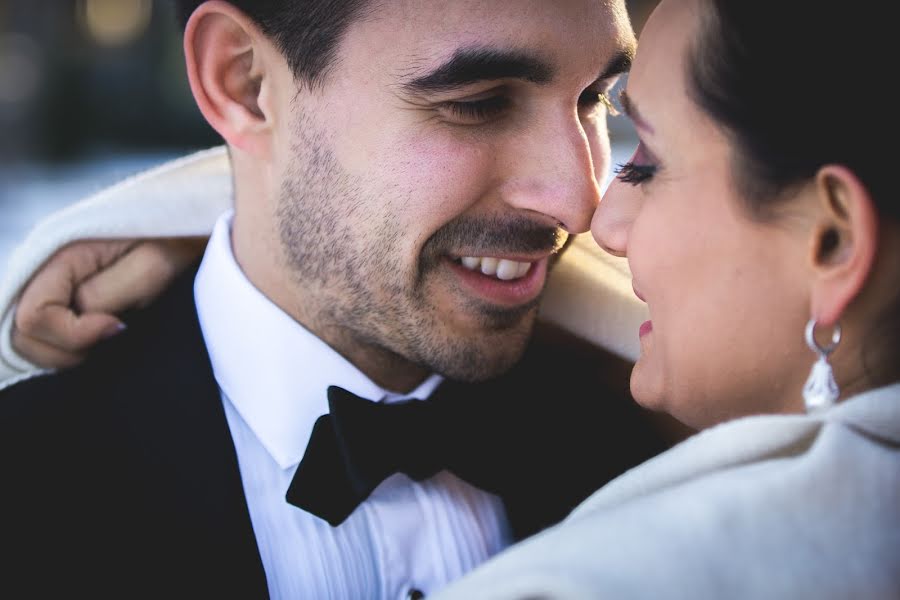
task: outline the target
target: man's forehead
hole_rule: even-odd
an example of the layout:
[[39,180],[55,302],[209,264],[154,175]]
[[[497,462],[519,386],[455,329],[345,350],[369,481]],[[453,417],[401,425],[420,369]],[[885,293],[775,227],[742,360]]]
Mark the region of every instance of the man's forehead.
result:
[[435,0],[388,0],[378,3],[378,8],[361,24],[361,49],[370,51],[373,60],[380,56],[391,61],[391,72],[399,81],[413,81],[454,63],[480,64],[488,68],[495,65],[504,69],[512,67],[522,72],[522,78],[538,83],[551,79],[557,73],[579,65],[593,63],[598,69],[621,53],[633,54],[634,36],[621,0],[566,0],[550,2],[546,0],[455,0],[451,3]]

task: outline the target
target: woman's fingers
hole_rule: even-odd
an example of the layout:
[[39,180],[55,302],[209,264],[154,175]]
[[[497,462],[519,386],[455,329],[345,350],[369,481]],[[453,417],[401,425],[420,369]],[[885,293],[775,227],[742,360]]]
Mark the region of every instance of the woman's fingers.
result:
[[185,268],[198,257],[205,245],[206,239],[186,238],[151,240],[138,243],[110,265],[79,284],[75,290],[74,305],[81,313],[95,313],[120,314],[127,310],[144,307],[158,297]]
[[130,309],[146,306],[168,286],[174,278],[201,254],[207,238],[178,238],[140,241],[128,240],[78,242],[66,247],[51,258],[35,275],[24,290],[17,308],[12,342],[14,347],[23,357],[43,367],[60,368],[71,366],[81,360],[86,351],[101,340],[122,331],[124,325],[116,315]]

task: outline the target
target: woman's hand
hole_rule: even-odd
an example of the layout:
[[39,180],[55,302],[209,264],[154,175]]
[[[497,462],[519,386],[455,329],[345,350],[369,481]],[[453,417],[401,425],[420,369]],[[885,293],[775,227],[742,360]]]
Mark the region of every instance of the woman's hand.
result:
[[118,316],[125,311],[145,306],[157,297],[203,250],[207,241],[206,237],[138,240],[80,241],[65,247],[48,260],[27,285],[20,299],[14,322],[12,341],[14,349],[29,361],[46,368],[63,368],[73,366],[82,360],[89,349],[101,340],[122,331],[125,326]]

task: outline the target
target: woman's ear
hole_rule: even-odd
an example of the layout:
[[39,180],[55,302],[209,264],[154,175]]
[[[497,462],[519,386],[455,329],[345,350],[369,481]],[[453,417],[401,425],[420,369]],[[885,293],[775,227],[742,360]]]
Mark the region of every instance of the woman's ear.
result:
[[810,259],[814,274],[811,298],[812,315],[823,325],[832,325],[838,321],[848,306],[860,293],[873,269],[878,243],[878,215],[869,192],[856,175],[846,167],[828,164],[817,173],[814,184],[818,215],[810,238]]
[[266,92],[265,87],[275,68],[271,45],[252,20],[228,2],[213,0],[202,3],[190,17],[184,32],[184,49],[189,83],[197,105],[208,122],[230,145],[253,155],[267,154],[273,117],[262,100]]

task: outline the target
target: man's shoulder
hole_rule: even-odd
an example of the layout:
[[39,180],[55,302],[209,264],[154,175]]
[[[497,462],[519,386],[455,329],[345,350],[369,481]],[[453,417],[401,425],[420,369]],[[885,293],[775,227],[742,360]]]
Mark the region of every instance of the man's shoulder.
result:
[[174,366],[195,367],[201,374],[208,361],[196,317],[191,286],[193,277],[188,273],[152,305],[128,320],[128,327],[121,333],[100,343],[81,364],[73,368],[42,374],[22,380],[0,391],[0,421],[13,422],[17,419],[54,418],[107,411],[111,406],[123,406],[147,396],[148,392],[166,378]]
[[137,339],[143,337],[139,332],[125,331],[117,338],[101,343],[79,366],[52,372],[45,372],[19,381],[0,391],[0,420],[7,422],[11,419],[43,416],[47,417],[86,412],[96,407],[105,398],[120,390],[124,381],[134,385],[138,383],[134,378],[135,372],[145,368],[144,353]]
[[71,422],[72,406],[65,402],[68,377],[52,373],[47,373],[21,381],[0,391],[0,442],[6,449],[19,451],[23,450],[23,446],[38,443],[38,438],[58,439],[65,422]]
[[[100,590],[103,597],[140,581],[158,597],[173,589],[210,590],[220,596],[231,591],[266,589],[243,498],[237,461],[219,393],[210,369],[191,294],[168,296],[132,320],[125,331],[104,343],[79,367],[22,381],[0,392],[0,469],[7,485],[0,503],[4,542],[17,549],[12,575],[0,584],[1,591],[25,585],[49,597],[70,589]],[[61,577],[48,580],[43,576],[48,568]],[[84,547],[84,539],[92,539],[91,548]]]

